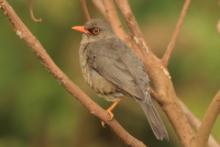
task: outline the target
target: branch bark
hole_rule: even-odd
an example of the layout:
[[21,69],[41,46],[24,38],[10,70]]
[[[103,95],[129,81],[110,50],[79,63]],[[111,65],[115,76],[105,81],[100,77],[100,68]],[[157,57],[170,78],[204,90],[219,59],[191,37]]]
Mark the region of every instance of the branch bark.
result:
[[184,4],[182,9],[177,23],[174,31],[171,37],[170,41],[164,54],[162,58],[162,61],[165,67],[167,67],[171,56],[173,52],[177,39],[178,36],[181,28],[183,24],[185,16],[186,16],[190,3],[191,0],[185,0]]
[[47,53],[43,46],[41,44],[36,38],[29,30],[17,15],[16,13],[10,5],[6,0],[0,0],[0,7],[3,11],[4,14],[9,18],[10,22],[13,26],[13,28],[20,39],[21,39],[30,47],[46,69],[61,83],[64,88],[82,104],[85,108],[89,110],[90,113],[107,123],[115,133],[116,134],[128,145],[136,147],[145,147],[146,145],[142,143],[142,142],[131,135],[114,119],[112,121],[108,121],[108,113],[98,105],[89,97],[78,87],[73,83],[53,61]]
[[140,50],[142,53],[143,54],[148,52],[149,51],[149,47],[147,45],[145,41],[142,33],[138,26],[138,24],[133,13],[127,0],[116,0],[117,5],[121,11],[121,12],[123,15],[131,32],[133,35],[133,39],[138,46],[139,46]]
[[192,147],[206,147],[207,145],[208,139],[215,122],[216,119],[220,112],[220,89],[213,99],[209,106],[207,111],[204,116],[201,126],[199,128],[195,137],[192,141]]

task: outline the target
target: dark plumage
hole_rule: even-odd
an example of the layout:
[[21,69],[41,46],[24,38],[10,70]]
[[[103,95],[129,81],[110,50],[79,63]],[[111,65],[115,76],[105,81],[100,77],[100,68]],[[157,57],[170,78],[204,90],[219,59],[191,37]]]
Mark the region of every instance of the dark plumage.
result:
[[153,102],[149,93],[149,79],[147,73],[145,72],[143,63],[139,59],[126,44],[123,43],[114,33],[111,28],[109,24],[102,20],[98,19],[92,19],[85,24],[80,31],[84,33],[82,39],[79,50],[80,60],[83,76],[89,84],[96,92],[104,97],[110,101],[116,101],[123,96],[127,96],[133,98],[138,102],[145,113],[147,117],[149,123],[157,139],[161,140],[168,139],[168,135],[167,131]]

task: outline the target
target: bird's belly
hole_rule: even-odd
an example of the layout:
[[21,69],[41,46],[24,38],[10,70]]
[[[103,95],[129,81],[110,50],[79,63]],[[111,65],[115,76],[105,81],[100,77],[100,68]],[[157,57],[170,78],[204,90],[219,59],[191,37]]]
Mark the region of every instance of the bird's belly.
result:
[[83,75],[84,78],[92,89],[94,89],[94,91],[102,97],[109,101],[115,101],[119,99],[119,97],[120,97],[124,96],[117,90],[117,87],[105,79],[99,74],[94,70],[88,67],[88,65],[84,65],[84,67],[82,67],[82,71]]

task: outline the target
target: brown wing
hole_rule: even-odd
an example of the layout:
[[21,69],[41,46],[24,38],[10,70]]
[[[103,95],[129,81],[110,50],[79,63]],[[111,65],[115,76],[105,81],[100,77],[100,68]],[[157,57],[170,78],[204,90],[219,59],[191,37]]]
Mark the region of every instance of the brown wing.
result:
[[118,39],[113,38],[111,39],[106,39],[102,41],[95,42],[88,46],[89,48],[89,62],[92,67],[101,75],[105,78],[130,95],[142,100],[147,97],[145,96],[146,88],[149,82],[147,75],[144,71],[143,69],[143,65],[136,56],[132,53],[130,49],[126,46]]

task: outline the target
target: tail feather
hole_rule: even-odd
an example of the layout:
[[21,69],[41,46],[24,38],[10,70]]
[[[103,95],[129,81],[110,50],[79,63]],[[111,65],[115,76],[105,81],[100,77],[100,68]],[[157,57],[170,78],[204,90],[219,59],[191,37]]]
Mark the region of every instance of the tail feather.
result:
[[141,101],[137,100],[144,112],[148,120],[150,127],[151,127],[154,134],[158,140],[162,140],[164,139],[169,140],[169,137],[165,126],[156,108],[153,103],[153,102],[152,100],[150,104],[149,101]]

